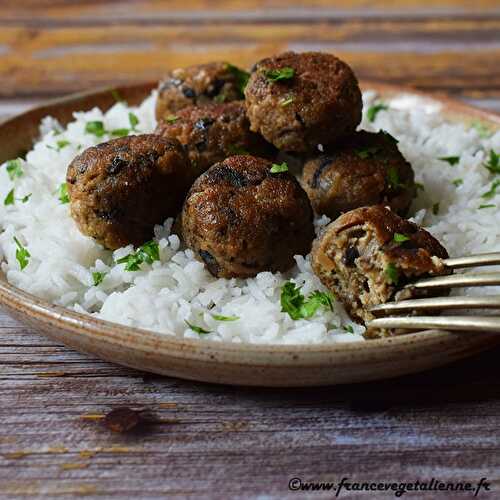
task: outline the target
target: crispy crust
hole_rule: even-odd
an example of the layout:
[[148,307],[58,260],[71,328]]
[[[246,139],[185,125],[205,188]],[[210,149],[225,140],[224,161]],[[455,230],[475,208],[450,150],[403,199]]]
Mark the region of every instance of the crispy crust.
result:
[[[308,161],[304,167],[302,183],[310,199],[314,209],[319,214],[325,214],[333,219],[337,218],[340,214],[360,207],[378,204],[388,206],[402,217],[407,214],[416,192],[413,169],[400,152],[394,139],[383,132],[375,133],[360,131],[353,135],[340,146],[317,158]],[[395,174],[399,182],[394,185],[393,178]]]
[[116,249],[131,243],[137,246],[149,240],[153,235],[154,225],[162,223],[166,218],[175,216],[181,208],[185,195],[195,178],[195,174],[179,141],[166,139],[155,135],[140,135],[115,139],[87,149],[73,160],[68,168],[67,175],[68,192],[71,200],[71,214],[82,233],[92,237],[109,249]]
[[[315,52],[300,53],[287,52],[280,55],[264,59],[255,65],[245,92],[247,111],[252,130],[260,133],[278,148],[290,152],[311,152],[317,150],[317,144],[332,144],[354,132],[361,120],[362,98],[357,80],[351,68],[345,63],[331,54]],[[270,81],[266,74],[270,70],[281,69],[287,67],[294,68],[295,74],[292,79],[275,82]],[[289,98],[293,99],[291,103],[282,105]]]
[[245,107],[243,102],[233,102],[221,104],[211,104],[206,106],[185,108],[177,113],[177,119],[173,123],[159,122],[155,133],[165,137],[177,139],[186,149],[193,167],[201,174],[214,164],[223,160],[228,157],[245,151],[256,156],[272,157],[275,153],[275,149],[260,136],[250,131],[249,122],[245,113]]
[[227,278],[238,277],[242,278],[251,277],[262,271],[286,271],[294,265],[294,255],[309,253],[314,235],[312,210],[306,194],[293,176],[288,173],[271,174],[271,162],[264,159],[247,156],[233,156],[213,166],[194,183],[185,201],[182,216],[182,231],[186,243],[205,263],[213,276]]

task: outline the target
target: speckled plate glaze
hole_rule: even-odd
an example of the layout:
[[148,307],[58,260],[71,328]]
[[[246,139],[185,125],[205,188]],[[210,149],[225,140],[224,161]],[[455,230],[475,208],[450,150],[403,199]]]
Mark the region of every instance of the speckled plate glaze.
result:
[[[201,381],[240,385],[285,387],[296,386],[313,386],[359,382],[399,376],[443,365],[474,354],[500,344],[500,335],[438,331],[419,332],[391,338],[374,340],[361,343],[309,346],[257,346],[184,339],[103,321],[50,304],[9,284],[0,271],[0,304],[10,315],[53,339],[77,350],[95,355],[105,360],[150,372]],[[106,109],[115,104],[110,88],[66,97],[29,111],[0,124],[0,163],[18,156],[29,150],[38,133],[39,120],[50,114],[64,124],[71,120],[73,111],[88,110],[95,106]],[[500,127],[500,116],[482,111],[444,97],[429,96],[409,89],[370,82],[362,82],[362,89],[375,89],[384,99],[403,94],[407,99],[424,98],[424,106],[439,107],[449,121],[469,123],[479,120],[492,129]],[[139,103],[154,87],[153,82],[115,89],[131,104]]]

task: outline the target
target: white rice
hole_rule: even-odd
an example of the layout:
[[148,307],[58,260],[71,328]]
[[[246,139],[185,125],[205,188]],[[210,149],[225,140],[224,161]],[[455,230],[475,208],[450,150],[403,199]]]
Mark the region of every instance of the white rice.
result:
[[[202,336],[210,340],[262,344],[311,344],[362,341],[363,327],[352,322],[340,304],[334,303],[334,311],[321,309],[311,319],[294,321],[280,309],[280,289],[289,278],[301,285],[304,296],[315,290],[325,290],[311,270],[309,258],[296,257],[296,267],[284,275],[265,272],[246,280],[226,280],[213,278],[189,250],[184,249],[178,237],[170,234],[171,219],[155,229],[161,260],[150,265],[144,263],[138,272],[129,272],[113,262],[131,252],[131,246],[112,253],[81,234],[70,216],[68,204],[61,204],[56,193],[64,181],[68,163],[83,149],[109,139],[85,133],[85,123],[101,119],[107,130],[128,127],[130,110],[139,118],[138,132],[150,132],[155,128],[153,94],[138,107],[129,107],[120,102],[104,114],[98,109],[74,115],[74,120],[64,129],[53,119],[47,118],[40,124],[41,137],[22,163],[24,175],[11,181],[4,166],[0,167],[0,252],[1,267],[9,282],[28,292],[57,304],[110,321],[190,338],[201,337],[187,326],[186,321],[211,332]],[[409,96],[400,96],[388,103],[391,109],[379,112],[374,123],[363,120],[362,127],[368,130],[384,129],[397,138],[402,152],[413,165],[417,180],[425,186],[425,191],[420,191],[412,212],[416,221],[422,224],[447,247],[451,255],[500,250],[500,226],[497,211],[500,193],[487,201],[480,196],[490,189],[494,177],[482,166],[490,149],[500,151],[500,132],[485,138],[478,129],[445,122],[437,105]],[[27,267],[22,271],[16,257],[15,235],[31,254]],[[437,159],[444,156],[460,156],[460,162],[453,167]],[[17,201],[14,205],[4,206],[3,201],[13,187]],[[106,273],[102,283],[94,287],[92,275],[96,271]],[[377,98],[374,92],[365,92],[365,111]],[[212,314],[239,317],[236,321],[216,321]],[[68,145],[57,151],[57,141],[68,140]],[[315,221],[318,228],[329,222],[325,217]],[[479,209],[479,205],[492,203],[496,207]],[[457,187],[451,181],[462,178],[464,183]],[[438,201],[439,213],[433,215],[432,208]],[[500,293],[499,287],[488,289],[488,293]],[[31,193],[31,197],[24,204],[20,199]]]

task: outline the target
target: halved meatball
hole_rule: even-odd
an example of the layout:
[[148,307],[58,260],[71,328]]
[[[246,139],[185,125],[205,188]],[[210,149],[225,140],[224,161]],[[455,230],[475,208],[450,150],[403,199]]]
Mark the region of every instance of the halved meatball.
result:
[[324,285],[330,289],[344,305],[354,320],[367,321],[374,319],[369,307],[397,298],[397,294],[405,284],[419,276],[449,274],[442,261],[449,256],[446,249],[429,233],[415,224],[400,217],[386,207],[378,206],[359,208],[343,215],[327,226],[323,234],[314,241],[312,253],[312,268]]
[[171,115],[175,115],[178,111],[186,107],[198,105],[204,105],[214,102],[227,102],[243,99],[243,88],[248,78],[248,73],[226,62],[215,62],[211,63],[196,65],[185,68],[173,69],[159,84],[156,108],[156,117],[158,121],[165,119]]
[[250,154],[258,156],[271,157],[275,154],[274,148],[259,135],[250,131],[248,119],[245,114],[244,102],[232,102],[221,104],[214,104],[201,107],[189,107],[178,112],[175,120],[160,122],[157,127],[155,133],[165,137],[178,139],[186,149],[194,168],[201,174],[214,164],[236,154]]
[[185,201],[182,214],[182,231],[186,243],[205,263],[209,271],[216,277],[229,278],[245,278],[254,276],[263,271],[286,271],[294,265],[294,255],[309,253],[314,234],[312,209],[306,194],[293,176],[287,172],[271,173],[272,163],[262,158],[240,155],[231,157],[213,166],[195,181]]
[[131,244],[138,246],[152,238],[154,225],[163,223],[166,218],[175,216],[181,209],[184,198],[196,176],[182,147],[178,141],[153,135],[139,135],[115,139],[87,149],[73,160],[67,170],[67,183],[71,206],[71,214],[83,234],[90,236],[109,249],[116,249]]
[[388,206],[399,215],[406,216],[416,192],[413,168],[399,151],[396,140],[386,132],[373,133],[361,131],[354,134],[331,152],[307,162],[304,168],[302,182],[314,209],[319,214],[324,214],[334,219],[344,212],[365,206],[380,204]]
[[332,54],[313,52],[299,53],[287,52],[280,55],[264,59],[256,64],[252,71],[248,84],[245,89],[247,112],[253,131],[259,132],[279,149],[290,152],[309,152],[316,151],[319,144],[323,145],[332,144],[354,132],[361,120],[362,110],[362,98],[356,77],[350,67]]

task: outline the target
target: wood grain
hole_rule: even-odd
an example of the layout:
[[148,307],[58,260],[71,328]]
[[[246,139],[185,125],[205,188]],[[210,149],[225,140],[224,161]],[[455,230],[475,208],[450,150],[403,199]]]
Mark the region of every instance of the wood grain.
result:
[[[229,388],[156,377],[114,366],[64,348],[32,332],[0,313],[0,498],[125,498],[258,498],[300,498],[286,488],[293,475],[309,480],[337,480],[342,476],[366,480],[410,480],[434,477],[452,481],[489,477],[495,491],[484,498],[497,498],[500,490],[500,378],[499,349],[450,367],[392,381],[313,390],[260,390]],[[497,0],[443,0],[436,2],[417,0],[311,0],[306,3],[286,0],[250,0],[116,1],[26,0],[0,3],[0,115],[10,115],[44,98],[94,86],[157,78],[170,67],[218,58],[244,64],[284,48],[331,50],[346,58],[361,76],[452,93],[487,108],[500,110],[500,7]],[[130,434],[112,434],[98,417],[121,405],[149,412],[150,423]],[[318,492],[310,498],[331,498]],[[452,493],[438,498],[458,498]],[[353,494],[345,498],[367,497]]]

